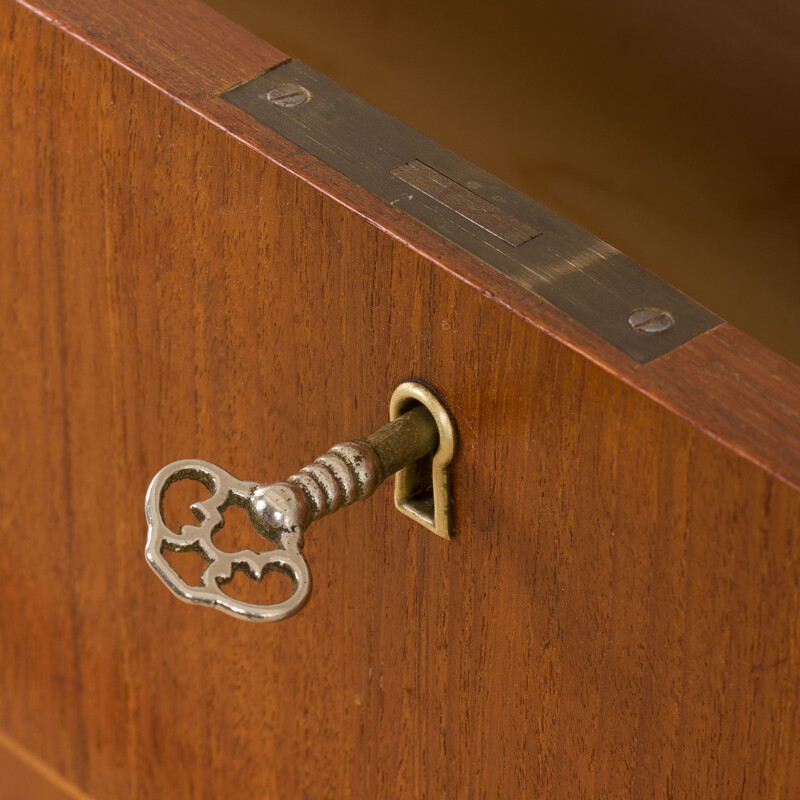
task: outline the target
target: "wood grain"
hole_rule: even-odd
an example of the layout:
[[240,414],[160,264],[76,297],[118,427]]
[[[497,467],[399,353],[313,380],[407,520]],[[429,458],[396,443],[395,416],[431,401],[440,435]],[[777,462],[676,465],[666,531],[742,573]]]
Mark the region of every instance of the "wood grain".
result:
[[9,739],[0,732],[0,775],[2,775],[2,796],[4,800],[92,800],[88,796],[56,774],[46,765],[19,748],[13,740]]
[[[0,729],[97,800],[128,798],[313,797],[796,797],[800,788],[798,689],[800,682],[800,570],[797,370],[725,326],[640,369],[573,323],[289,146],[212,95],[246,76],[232,57],[204,84],[188,53],[193,40],[215,35],[200,7],[184,5],[183,56],[149,53],[147,81],[131,70],[108,4],[93,3],[90,10],[52,2],[46,15],[4,0],[0,116],[0,208],[1,420],[4,560],[0,566]],[[250,625],[175,601],[144,564],[143,494],[150,478],[167,461],[199,455],[254,480],[287,475],[333,441],[365,434],[385,421],[391,390],[409,376],[429,381],[448,402],[460,429],[460,447],[453,477],[456,539],[440,543],[394,510],[389,491],[317,525],[306,546],[316,591],[305,612],[279,626]],[[141,1],[123,6],[144,27],[165,11]],[[238,33],[220,33],[235,53]]]

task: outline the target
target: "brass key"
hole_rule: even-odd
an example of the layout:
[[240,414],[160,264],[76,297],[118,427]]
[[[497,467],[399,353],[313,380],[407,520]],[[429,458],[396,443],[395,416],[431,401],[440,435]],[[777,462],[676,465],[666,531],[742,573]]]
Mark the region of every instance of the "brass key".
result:
[[[269,484],[241,481],[216,465],[200,460],[175,461],[161,469],[148,487],[145,508],[149,528],[145,553],[147,561],[172,592],[187,602],[208,605],[248,621],[277,621],[297,613],[309,599],[312,580],[302,551],[304,532],[313,521],[372,495],[388,476],[404,470],[396,484],[396,503],[399,509],[444,538],[450,537],[448,470],[455,449],[455,431],[448,411],[430,389],[418,383],[403,383],[394,393],[391,405],[392,421],[364,439],[338,444],[287,480]],[[270,571],[281,571],[292,579],[294,589],[290,598],[270,606],[236,600],[221,589],[239,569],[258,582]],[[275,548],[259,554],[250,549],[231,553],[218,549],[213,538],[224,526],[224,511],[233,505],[244,508],[254,529]],[[193,479],[206,487],[212,496],[190,506],[199,524],[183,526],[177,533],[168,528],[163,519],[163,501],[169,486],[182,479]],[[198,587],[189,585],[166,560],[164,551],[197,552],[207,564]]]

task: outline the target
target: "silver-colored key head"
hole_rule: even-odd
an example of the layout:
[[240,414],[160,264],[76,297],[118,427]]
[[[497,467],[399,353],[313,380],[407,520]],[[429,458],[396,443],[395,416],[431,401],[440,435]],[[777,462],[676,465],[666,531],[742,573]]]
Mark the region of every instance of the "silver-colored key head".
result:
[[[260,484],[240,481],[216,465],[200,460],[183,460],[167,465],[156,474],[147,492],[145,508],[149,528],[145,554],[148,563],[174,594],[186,602],[212,606],[233,616],[259,622],[278,621],[298,612],[308,600],[312,587],[307,564],[302,554],[303,532],[311,520],[311,513],[303,492],[290,483]],[[244,571],[252,580],[260,582],[269,571],[281,571],[292,579],[295,590],[287,600],[271,605],[262,605],[238,600],[225,593],[221,588],[233,578],[236,570]],[[276,547],[260,554],[248,549],[231,553],[220,550],[212,538],[224,525],[224,510],[235,505],[245,509],[256,531]],[[167,490],[175,481],[191,479],[203,484],[212,495],[206,500],[194,503],[190,508],[198,520],[198,525],[183,525],[177,533],[164,523],[163,504]],[[177,573],[164,556],[165,551],[196,552],[208,563],[199,586],[191,586]]]

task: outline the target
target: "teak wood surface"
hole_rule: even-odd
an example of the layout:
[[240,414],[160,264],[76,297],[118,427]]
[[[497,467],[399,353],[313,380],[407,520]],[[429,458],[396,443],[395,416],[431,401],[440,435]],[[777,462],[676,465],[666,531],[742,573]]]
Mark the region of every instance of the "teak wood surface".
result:
[[[287,57],[193,2],[2,2],[0,121],[1,484],[5,495],[0,570],[0,726],[4,739],[96,800],[136,798],[650,797],[795,798],[800,792],[800,419],[800,370],[725,324],[642,367],[553,309],[326,168],[216,96]],[[145,565],[143,496],[150,477],[169,460],[195,456],[215,461],[243,479],[281,479],[336,441],[368,433],[386,420],[391,389],[409,377],[428,381],[450,405],[461,435],[453,476],[455,539],[440,542],[394,510],[388,490],[312,528],[305,550],[316,584],[311,602],[299,616],[277,625],[248,624],[176,601]]]

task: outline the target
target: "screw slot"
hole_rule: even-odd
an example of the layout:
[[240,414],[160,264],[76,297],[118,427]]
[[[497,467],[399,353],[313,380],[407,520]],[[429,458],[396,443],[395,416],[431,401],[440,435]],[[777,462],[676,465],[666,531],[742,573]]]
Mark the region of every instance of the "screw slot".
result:
[[295,84],[288,83],[279,85],[268,92],[266,96],[267,101],[280,107],[291,108],[304,104],[310,99],[311,94],[305,87]]
[[639,332],[647,334],[655,334],[662,333],[670,328],[674,325],[675,321],[672,315],[667,311],[656,308],[641,308],[633,311],[628,318],[628,322],[633,329]]

